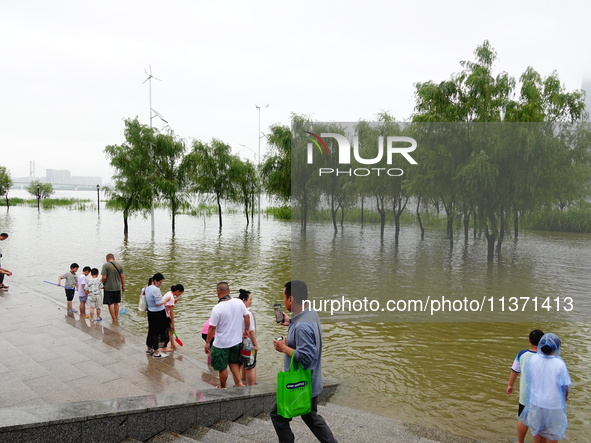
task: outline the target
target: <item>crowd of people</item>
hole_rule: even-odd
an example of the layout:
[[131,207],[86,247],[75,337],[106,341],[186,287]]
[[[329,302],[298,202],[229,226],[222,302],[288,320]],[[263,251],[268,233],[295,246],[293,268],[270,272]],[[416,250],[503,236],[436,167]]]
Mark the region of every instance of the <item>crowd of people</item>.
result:
[[[110,253],[106,255],[106,261],[102,266],[99,277],[99,268],[84,267],[81,274],[77,275],[79,268],[78,263],[72,263],[68,272],[60,275],[57,280],[57,286],[64,286],[66,298],[66,308],[68,312],[74,313],[78,312],[73,306],[74,295],[78,294],[79,302],[79,313],[82,318],[86,318],[94,322],[102,322],[101,307],[107,305],[109,313],[113,321],[117,322],[120,311],[121,295],[125,288],[125,276],[122,265],[115,260],[114,254]],[[89,312],[86,312],[88,302]]]

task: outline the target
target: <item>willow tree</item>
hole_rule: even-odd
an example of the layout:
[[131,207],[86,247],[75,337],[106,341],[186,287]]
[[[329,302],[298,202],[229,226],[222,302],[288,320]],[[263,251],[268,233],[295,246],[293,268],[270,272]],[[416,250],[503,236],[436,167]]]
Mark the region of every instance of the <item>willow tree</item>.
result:
[[117,145],[108,145],[104,150],[115,172],[114,178],[115,186],[111,192],[110,201],[110,206],[123,210],[124,236],[128,236],[128,218],[135,213],[146,213],[151,207],[157,195],[157,190],[155,185],[154,148],[156,144],[155,130],[141,123],[136,119],[125,119],[124,143]]
[[259,175],[255,165],[251,162],[247,160],[243,161],[239,158],[235,156],[231,169],[233,172],[235,192],[233,196],[236,202],[243,205],[247,226],[250,224],[249,211],[252,216],[253,215],[256,202],[256,197],[260,191]]
[[291,198],[291,148],[292,134],[289,127],[281,125],[272,125],[268,136],[269,152],[261,164],[261,174],[262,186],[267,193],[272,197],[285,204],[289,203]]
[[0,166],[0,194],[4,194],[6,201],[7,210],[9,206],[8,191],[12,185],[12,181],[9,172],[5,166]]
[[176,216],[179,210],[187,205],[186,180],[186,176],[183,165],[185,146],[184,142],[171,131],[165,134],[156,132],[155,136],[153,150],[153,182],[157,196],[170,208],[172,221],[172,232],[175,233],[175,226]]
[[236,156],[231,155],[231,147],[215,137],[210,143],[204,143],[198,140],[193,142],[192,149],[185,157],[182,165],[186,175],[188,190],[202,195],[215,201],[218,208],[219,226],[221,230],[223,224],[222,213],[222,200],[236,200],[236,185],[238,172],[236,168]]
[[[460,122],[455,125],[436,125],[426,138],[436,138],[439,142],[421,146],[422,180],[429,181],[428,192],[439,195],[448,216],[448,236],[453,243],[453,217],[462,212],[465,222],[471,210],[476,212],[476,218],[484,230],[488,245],[488,260],[492,260],[496,242],[498,251],[503,241],[508,214],[539,207],[563,167],[568,167],[569,161],[556,162],[561,153],[574,161],[566,144],[553,141],[554,131],[551,125],[558,121],[575,121],[583,116],[583,95],[580,91],[566,92],[555,73],[543,80],[532,68],[528,68],[521,78],[522,86],[520,98],[512,100],[516,83],[513,77],[504,72],[494,75],[493,68],[497,55],[487,40],[475,50],[475,60],[460,62],[464,70],[441,83],[428,82],[416,84],[416,104],[413,122]],[[516,129],[489,125],[497,122],[536,122],[541,123],[532,129]],[[512,135],[518,135],[517,139],[512,141]]]

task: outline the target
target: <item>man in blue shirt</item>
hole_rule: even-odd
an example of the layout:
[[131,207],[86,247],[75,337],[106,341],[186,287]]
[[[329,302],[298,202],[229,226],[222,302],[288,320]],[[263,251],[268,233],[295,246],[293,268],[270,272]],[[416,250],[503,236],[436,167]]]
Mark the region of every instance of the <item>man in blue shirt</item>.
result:
[[[286,339],[273,341],[276,351],[284,353],[284,370],[288,372],[292,354],[296,352],[295,359],[301,363],[304,369],[312,369],[312,409],[310,413],[300,416],[319,441],[326,443],[337,443],[330,429],[323,418],[317,412],[318,396],[322,390],[321,358],[322,350],[322,336],[319,317],[315,311],[311,310],[308,305],[304,308],[304,301],[308,299],[308,290],[305,281],[294,280],[285,284],[283,292],[285,308],[292,313],[291,319],[287,314],[283,314],[284,320],[282,324],[289,327]],[[289,424],[291,419],[285,418],[278,414],[276,405],[271,412],[271,418],[280,442],[291,443],[295,440]]]

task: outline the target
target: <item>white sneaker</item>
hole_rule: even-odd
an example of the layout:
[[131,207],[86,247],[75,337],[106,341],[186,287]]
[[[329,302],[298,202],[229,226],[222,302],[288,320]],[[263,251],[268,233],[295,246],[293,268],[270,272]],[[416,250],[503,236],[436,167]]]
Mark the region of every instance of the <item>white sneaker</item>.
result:
[[169,354],[161,352],[162,353],[156,354],[151,355],[155,358],[163,358],[168,356]]

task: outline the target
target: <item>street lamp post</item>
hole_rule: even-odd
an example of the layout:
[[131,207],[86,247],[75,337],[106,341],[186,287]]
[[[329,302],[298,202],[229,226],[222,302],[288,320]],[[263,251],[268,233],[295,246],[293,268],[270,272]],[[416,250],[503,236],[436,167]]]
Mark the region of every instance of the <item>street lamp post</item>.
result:
[[96,185],[97,195],[97,211],[100,215],[100,195],[99,190],[100,192],[100,188],[99,184]]
[[[258,112],[258,164],[260,168],[261,152],[261,110],[263,108],[268,108],[270,104],[263,106],[255,105]],[[258,198],[258,218],[259,226],[260,228],[261,212],[261,192],[259,189]]]

